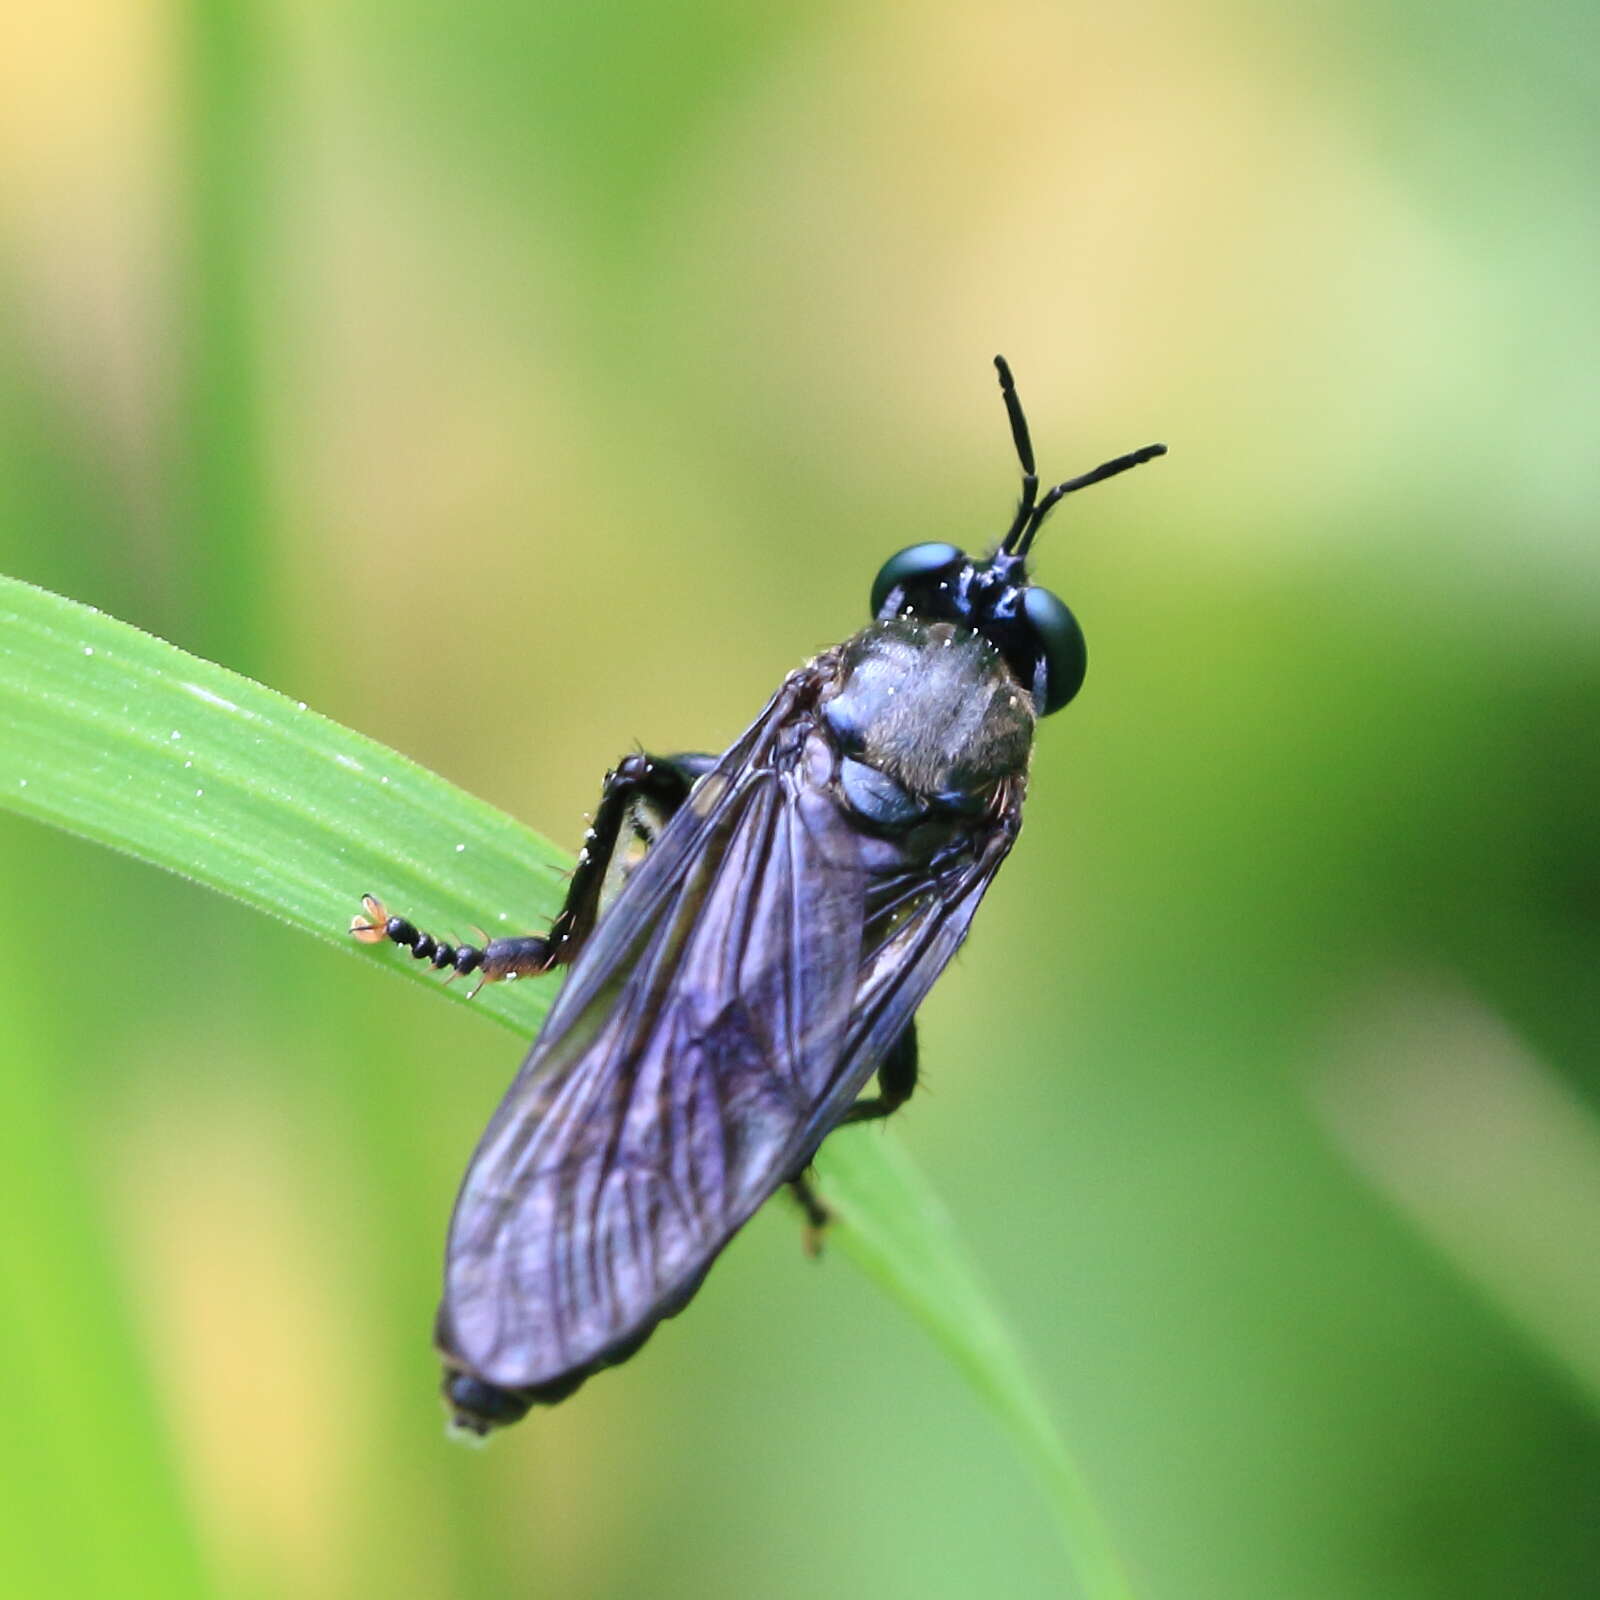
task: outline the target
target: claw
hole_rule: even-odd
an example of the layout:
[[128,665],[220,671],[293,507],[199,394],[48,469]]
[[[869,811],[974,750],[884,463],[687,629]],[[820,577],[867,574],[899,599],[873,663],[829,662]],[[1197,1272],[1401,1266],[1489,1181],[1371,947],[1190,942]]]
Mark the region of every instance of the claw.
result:
[[352,917],[349,928],[350,934],[363,943],[378,943],[384,940],[388,914],[383,902],[369,894],[362,896],[362,905],[366,916],[358,915]]

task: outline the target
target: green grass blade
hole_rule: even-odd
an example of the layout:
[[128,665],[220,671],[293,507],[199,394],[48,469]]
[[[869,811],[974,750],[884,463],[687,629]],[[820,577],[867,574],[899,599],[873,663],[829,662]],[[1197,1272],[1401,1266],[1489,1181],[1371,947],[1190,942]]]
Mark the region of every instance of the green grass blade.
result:
[[[568,858],[518,822],[384,747],[321,716],[296,701],[85,606],[17,581],[0,577],[0,803],[184,875],[409,978],[441,987],[425,964],[396,963],[392,946],[360,947],[345,931],[364,891],[377,894],[435,932],[465,933],[476,918],[494,935],[541,929],[559,906]],[[527,1033],[548,1004],[547,984],[486,988],[472,1005]],[[464,1004],[466,984],[442,992]]]
[[1082,1473],[1060,1437],[1013,1338],[958,1237],[950,1216],[897,1140],[881,1128],[862,1127],[833,1134],[816,1160],[821,1192],[845,1225],[829,1235],[870,1278],[911,1311],[1007,1428],[1050,1498],[1085,1600],[1132,1600],[1134,1591]]
[[[361,947],[344,932],[363,892],[374,892],[432,930],[464,932],[476,916],[498,934],[542,926],[559,906],[567,859],[520,824],[409,761],[284,696],[87,607],[14,580],[0,578],[0,804],[181,873],[461,1003],[465,986],[446,989],[423,964],[398,960],[392,946]],[[839,1245],[920,1320],[1009,1429],[1055,1505],[1085,1597],[1124,1600],[1132,1594],[1090,1500],[1005,1327],[959,1244],[948,1217],[898,1145],[879,1130],[831,1140],[820,1164],[827,1196],[842,1214]],[[550,985],[491,985],[473,1005],[527,1035],[547,1005]]]

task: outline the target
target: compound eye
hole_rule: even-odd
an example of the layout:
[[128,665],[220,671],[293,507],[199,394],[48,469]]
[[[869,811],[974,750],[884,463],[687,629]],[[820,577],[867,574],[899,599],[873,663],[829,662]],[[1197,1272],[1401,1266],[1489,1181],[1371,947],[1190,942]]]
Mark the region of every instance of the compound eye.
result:
[[1030,585],[1023,593],[1022,611],[1037,642],[1038,654],[1033,690],[1040,715],[1047,715],[1067,704],[1077,693],[1085,678],[1087,662],[1086,644],[1082,630],[1070,609],[1050,591]]
[[964,552],[949,543],[929,542],[907,547],[890,558],[881,569],[874,582],[871,593],[871,610],[875,618],[880,615],[892,591],[917,586],[935,577],[947,568],[953,571],[965,562]]

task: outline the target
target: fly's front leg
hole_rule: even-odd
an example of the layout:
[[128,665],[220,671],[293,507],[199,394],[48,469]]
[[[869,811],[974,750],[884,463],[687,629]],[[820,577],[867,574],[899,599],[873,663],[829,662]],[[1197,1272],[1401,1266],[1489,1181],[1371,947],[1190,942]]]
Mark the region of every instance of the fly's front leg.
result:
[[[716,766],[717,757],[700,753],[662,757],[636,753],[625,758],[608,774],[574,871],[564,905],[553,922],[549,936],[555,955],[554,965],[574,958],[619,883],[612,874],[620,846],[627,852],[647,852],[669,820],[685,802],[696,780]],[[624,873],[631,863],[621,861]]]
[[363,912],[353,917],[348,931],[360,942],[374,944],[388,940],[410,950],[414,959],[427,960],[437,970],[450,969],[449,981],[462,974],[481,973],[479,987],[484,983],[539,975],[553,967],[551,939],[535,936],[490,940],[481,946],[453,945],[421,930],[406,918],[391,915],[383,902],[369,893],[362,897]]
[[[918,1050],[915,1026],[914,1022],[908,1024],[888,1053],[878,1071],[879,1095],[854,1103],[836,1126],[882,1118],[890,1114],[910,1097],[918,1079]],[[825,1232],[834,1216],[808,1178],[809,1159],[805,1167],[787,1182],[807,1218],[802,1241],[806,1253],[814,1258],[821,1255]]]
[[363,943],[393,942],[410,950],[414,959],[428,960],[436,970],[450,969],[450,977],[477,972],[481,984],[543,974],[574,959],[602,911],[608,875],[625,827],[631,836],[630,845],[649,847],[659,829],[682,804],[696,780],[715,765],[716,757],[699,754],[659,757],[638,753],[626,757],[608,775],[562,906],[546,936],[531,935],[490,940],[480,946],[451,944],[419,929],[406,918],[391,915],[382,901],[370,894],[362,897],[363,913],[352,918],[349,932]]

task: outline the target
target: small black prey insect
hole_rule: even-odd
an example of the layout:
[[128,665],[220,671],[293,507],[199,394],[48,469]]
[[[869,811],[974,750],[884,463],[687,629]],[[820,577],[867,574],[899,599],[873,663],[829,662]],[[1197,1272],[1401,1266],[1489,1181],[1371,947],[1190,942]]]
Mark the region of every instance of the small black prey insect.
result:
[[[789,1184],[816,1230],[828,1216],[804,1175],[821,1142],[835,1127],[889,1115],[911,1095],[918,1075],[914,1012],[958,947],[1018,831],[1036,721],[1070,702],[1086,674],[1084,635],[1066,605],[1028,579],[1027,560],[1044,517],[1066,496],[1165,453],[1153,444],[1040,493],[1031,444],[1008,364],[995,360],[1023,478],[1018,510],[993,555],[975,560],[950,543],[918,543],[889,558],[872,585],[870,625],[791,674],[752,724],[723,755],[630,756],[608,774],[586,846],[549,934],[458,946],[437,940],[368,895],[350,930],[362,942],[392,941],[437,968],[494,981],[570,967],[564,986],[470,1163],[453,1215],[435,1340],[445,1363],[444,1397],[458,1427],[480,1435],[569,1395],[593,1373],[633,1355],[661,1320],[683,1309],[730,1238],[776,1189]],[[878,1093],[857,1098],[876,1072]]]

